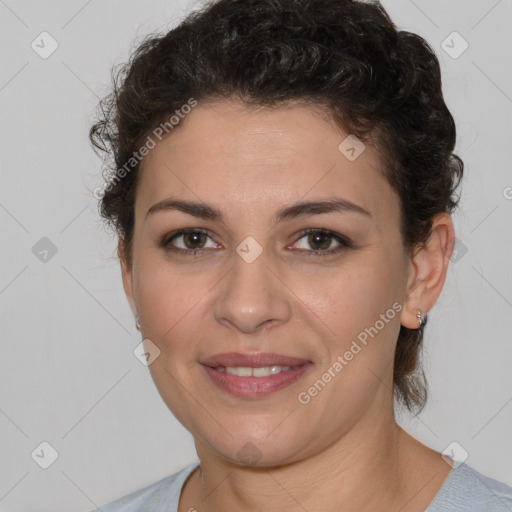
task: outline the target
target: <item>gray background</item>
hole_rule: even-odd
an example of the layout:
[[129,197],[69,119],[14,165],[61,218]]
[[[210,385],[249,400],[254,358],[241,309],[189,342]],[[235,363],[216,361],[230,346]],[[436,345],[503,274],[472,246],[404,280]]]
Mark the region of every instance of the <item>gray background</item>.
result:
[[[179,470],[196,459],[192,438],[165,407],[152,383],[149,372],[131,353],[141,341],[122,290],[119,267],[114,257],[115,239],[103,230],[91,191],[101,184],[100,162],[88,145],[87,134],[97,100],[109,90],[111,64],[125,61],[133,45],[149,32],[173,27],[193,6],[192,2],[155,0],[141,2],[0,0],[0,146],[0,222],[1,230],[0,299],[2,354],[0,361],[0,511],[86,511]],[[413,435],[440,452],[455,440],[470,454],[466,462],[486,474],[512,485],[512,408],[511,335],[512,188],[510,131],[512,112],[511,30],[512,6],[511,0],[389,1],[384,2],[396,24],[424,36],[437,51],[443,70],[445,96],[458,125],[458,152],[467,164],[460,211],[454,217],[459,244],[442,296],[429,316],[424,363],[432,392],[428,406],[418,418],[399,420]],[[44,60],[30,46],[46,30],[60,45],[54,53]],[[441,44],[455,30],[470,44],[457,59],[447,55]],[[47,470],[39,466],[52,452],[44,446],[30,456],[43,440],[51,444],[59,456]],[[461,39],[448,38],[452,53],[461,51]],[[43,237],[47,237],[58,251],[53,253]]]

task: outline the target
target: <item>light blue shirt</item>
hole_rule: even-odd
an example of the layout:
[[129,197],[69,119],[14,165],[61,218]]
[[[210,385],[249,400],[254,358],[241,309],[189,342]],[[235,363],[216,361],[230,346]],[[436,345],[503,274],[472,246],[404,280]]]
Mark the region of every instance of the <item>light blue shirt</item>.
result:
[[[452,468],[444,482],[425,512],[512,512],[512,487],[483,475],[463,462],[458,466]],[[99,508],[91,512],[178,512],[178,504],[184,482],[200,462],[195,462],[182,470],[155,483]]]

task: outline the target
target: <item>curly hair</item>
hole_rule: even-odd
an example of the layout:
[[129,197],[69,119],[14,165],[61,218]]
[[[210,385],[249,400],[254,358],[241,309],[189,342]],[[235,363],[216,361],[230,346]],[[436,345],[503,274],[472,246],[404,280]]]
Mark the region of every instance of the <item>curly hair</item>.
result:
[[[341,128],[377,148],[382,162],[382,172],[400,199],[400,227],[404,248],[411,254],[430,237],[433,215],[452,212],[460,201],[455,192],[463,176],[463,161],[453,153],[456,139],[455,123],[443,99],[439,62],[433,50],[425,40],[416,34],[398,30],[380,3],[351,0],[212,0],[190,14],[176,27],[165,34],[151,34],[133,52],[129,61],[113,71],[113,90],[100,104],[96,121],[90,130],[90,139],[97,152],[104,156],[105,186],[100,196],[100,214],[115,230],[123,243],[125,260],[131,265],[131,249],[134,224],[134,205],[140,165],[133,157],[152,131],[191,100],[202,102],[236,98],[248,106],[277,107],[288,101],[301,101],[323,108]],[[420,413],[427,400],[427,383],[419,359],[426,321],[419,329],[400,328],[394,360],[394,399],[412,412]]]

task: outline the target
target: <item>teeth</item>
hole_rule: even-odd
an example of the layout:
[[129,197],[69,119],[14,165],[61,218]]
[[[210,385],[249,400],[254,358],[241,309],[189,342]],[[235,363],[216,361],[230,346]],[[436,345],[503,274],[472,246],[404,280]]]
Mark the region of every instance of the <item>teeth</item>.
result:
[[273,366],[269,367],[259,367],[255,368],[247,367],[217,367],[216,369],[220,371],[224,371],[230,374],[235,375],[241,377],[264,377],[280,373],[280,372],[290,370],[290,366]]
[[226,367],[225,371],[228,373],[242,377],[247,377],[252,376],[252,368],[250,367]]

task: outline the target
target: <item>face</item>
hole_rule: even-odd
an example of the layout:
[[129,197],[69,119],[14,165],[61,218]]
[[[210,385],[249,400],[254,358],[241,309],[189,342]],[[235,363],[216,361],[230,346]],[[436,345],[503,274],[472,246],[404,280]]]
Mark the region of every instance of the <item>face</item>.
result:
[[240,104],[227,101],[195,106],[179,130],[157,144],[145,159],[136,199],[132,268],[124,267],[124,286],[135,314],[139,317],[148,352],[161,351],[148,368],[165,403],[199,443],[216,455],[238,463],[252,456],[261,466],[292,462],[321,451],[357,425],[363,429],[385,418],[390,420],[393,359],[411,268],[399,234],[399,198],[382,176],[379,155],[368,145],[355,160],[348,141],[338,148],[348,135],[312,107],[296,104],[272,110],[252,110]]

